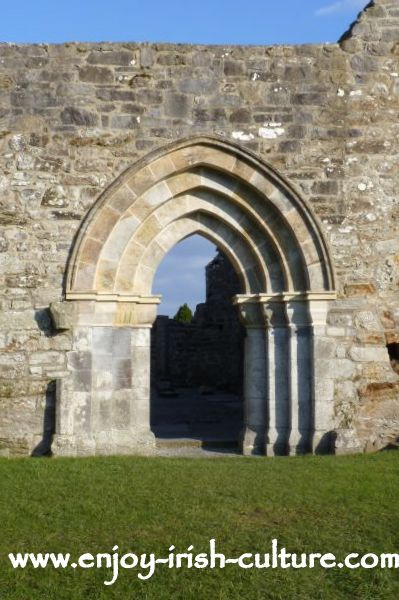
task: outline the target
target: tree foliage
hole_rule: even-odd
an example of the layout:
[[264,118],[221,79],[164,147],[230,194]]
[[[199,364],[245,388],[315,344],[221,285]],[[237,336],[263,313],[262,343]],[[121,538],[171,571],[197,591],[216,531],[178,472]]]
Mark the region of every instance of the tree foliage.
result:
[[175,320],[182,323],[191,323],[191,322],[193,318],[193,314],[190,308],[187,304],[188,303],[184,303],[184,304],[180,306],[177,312],[174,317],[174,321]]

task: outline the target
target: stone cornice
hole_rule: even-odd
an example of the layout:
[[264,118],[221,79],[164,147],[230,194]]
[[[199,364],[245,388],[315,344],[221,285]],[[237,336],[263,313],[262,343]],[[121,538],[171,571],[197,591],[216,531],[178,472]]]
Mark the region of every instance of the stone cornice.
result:
[[99,292],[92,291],[88,292],[67,292],[65,299],[68,300],[86,301],[107,302],[127,303],[142,304],[160,304],[162,297],[161,295],[152,295],[146,296],[125,294],[106,294]]
[[245,303],[260,304],[271,302],[285,303],[290,302],[326,301],[331,301],[337,298],[337,291],[303,292],[297,292],[293,291],[291,292],[285,292],[269,294],[237,294],[233,299],[233,304],[237,305]]

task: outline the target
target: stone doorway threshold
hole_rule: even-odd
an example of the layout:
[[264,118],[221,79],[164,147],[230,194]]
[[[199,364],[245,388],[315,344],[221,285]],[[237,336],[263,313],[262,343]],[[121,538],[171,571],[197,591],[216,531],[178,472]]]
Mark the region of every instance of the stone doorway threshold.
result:
[[241,456],[236,440],[232,442],[215,441],[203,442],[198,440],[183,438],[172,438],[167,440],[161,439],[156,439],[156,456],[175,457],[201,457],[214,458],[232,456]]

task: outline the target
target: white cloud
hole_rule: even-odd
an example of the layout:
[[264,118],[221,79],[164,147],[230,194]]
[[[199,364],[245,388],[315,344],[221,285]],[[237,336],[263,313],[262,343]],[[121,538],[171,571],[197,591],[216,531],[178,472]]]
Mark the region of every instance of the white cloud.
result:
[[315,16],[328,16],[348,12],[352,10],[360,10],[364,8],[367,4],[367,0],[339,0],[330,4],[320,8],[315,11]]

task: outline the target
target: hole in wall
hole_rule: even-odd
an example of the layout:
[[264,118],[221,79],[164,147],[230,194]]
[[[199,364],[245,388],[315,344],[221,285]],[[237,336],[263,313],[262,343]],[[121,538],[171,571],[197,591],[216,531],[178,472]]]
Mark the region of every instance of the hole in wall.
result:
[[387,349],[392,368],[399,376],[399,343],[395,342],[391,343],[388,343],[386,347],[387,347]]

